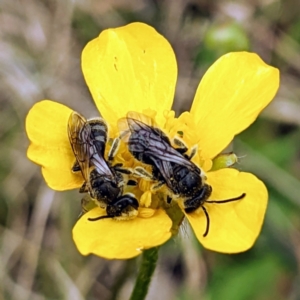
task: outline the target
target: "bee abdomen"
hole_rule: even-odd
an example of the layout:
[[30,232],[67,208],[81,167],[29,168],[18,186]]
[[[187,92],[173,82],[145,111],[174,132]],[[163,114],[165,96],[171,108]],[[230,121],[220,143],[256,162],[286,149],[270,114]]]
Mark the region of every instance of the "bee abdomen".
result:
[[122,189],[117,184],[114,180],[114,178],[108,178],[104,176],[99,175],[96,170],[92,170],[90,174],[90,180],[93,197],[94,198],[99,201],[104,200],[108,202],[112,201],[112,199],[114,199],[119,196],[122,192]]
[[100,119],[93,119],[88,121],[89,124],[91,129],[91,133],[93,137],[93,142],[98,152],[99,150],[101,154],[103,157],[107,140],[107,133],[108,129],[106,124]]

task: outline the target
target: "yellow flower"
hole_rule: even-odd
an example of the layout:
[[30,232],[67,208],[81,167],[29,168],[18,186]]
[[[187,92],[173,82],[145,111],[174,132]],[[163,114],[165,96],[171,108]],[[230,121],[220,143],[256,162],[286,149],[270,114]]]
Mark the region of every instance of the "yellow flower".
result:
[[[198,239],[206,248],[221,252],[232,253],[244,251],[252,246],[260,231],[267,205],[268,195],[264,184],[252,174],[238,171],[232,168],[227,168],[211,171],[212,161],[231,142],[235,135],[248,127],[273,98],[279,86],[279,74],[278,70],[265,64],[256,54],[244,52],[229,53],[223,56],[210,67],[199,84],[191,110],[182,114],[179,118],[175,118],[171,108],[174,95],[177,73],[176,59],[169,43],[151,27],[141,23],[135,23],[122,27],[103,31],[100,36],[87,44],[82,53],[82,70],[86,81],[97,107],[110,127],[110,136],[117,136],[117,121],[131,111],[145,114],[153,118],[160,128],[171,138],[178,136],[190,147],[198,144],[198,150],[193,160],[206,173],[207,181],[213,188],[211,200],[224,200],[246,193],[242,200],[223,204],[205,204],[210,220],[209,234],[203,238],[206,226],[206,218],[201,208],[192,213],[185,214]],[[106,213],[102,208],[92,209],[80,218],[73,229],[73,238],[80,252],[85,255],[91,253],[108,258],[129,258],[140,254],[142,250],[162,244],[171,237],[172,221],[163,209],[150,209],[151,194],[144,183],[142,190],[140,203],[145,204],[145,208],[136,219],[128,221],[118,221],[109,219],[93,222],[87,220]],[[28,151],[28,158],[41,166],[43,175],[48,185],[55,190],[62,190],[78,188],[84,183],[81,174],[75,175],[70,171],[75,159],[67,136],[67,123],[72,110],[60,104],[47,100],[35,104],[26,118],[26,131],[31,142]],[[178,204],[184,212],[182,201]]]

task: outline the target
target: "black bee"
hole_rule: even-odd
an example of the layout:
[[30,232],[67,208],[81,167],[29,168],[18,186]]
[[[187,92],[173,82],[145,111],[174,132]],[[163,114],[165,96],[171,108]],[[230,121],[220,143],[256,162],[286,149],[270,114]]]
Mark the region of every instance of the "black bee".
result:
[[107,133],[108,129],[106,124],[102,118],[87,120],[77,112],[72,112],[69,118],[68,125],[68,134],[71,146],[75,155],[77,163],[73,166],[72,171],[81,171],[85,181],[79,192],[88,192],[90,196],[100,207],[105,208],[107,215],[95,218],[90,218],[91,221],[107,218],[130,219],[136,216],[139,204],[136,198],[131,194],[123,194],[124,179],[121,173],[129,173],[124,169],[122,169],[120,164],[113,166],[111,162],[118,147],[116,140],[112,145],[111,150],[108,156],[108,161],[104,160],[104,155],[107,138]]
[[[146,116],[137,113],[129,112],[126,119],[121,119],[118,124],[122,139],[127,143],[130,153],[138,160],[143,163],[150,165],[152,168],[152,175],[148,176],[148,172],[144,171],[139,168],[138,173],[143,177],[150,177],[149,179],[159,181],[158,187],[165,184],[171,192],[172,196],[167,198],[167,202],[170,203],[172,199],[182,198],[184,204],[185,212],[190,213],[201,207],[207,219],[207,225],[203,237],[207,236],[210,222],[208,213],[204,205],[206,203],[224,203],[238,200],[245,197],[245,193],[235,198],[217,201],[215,200],[208,200],[212,192],[212,187],[205,182],[206,178],[204,172],[192,162],[190,160],[196,152],[195,149],[189,157],[186,153],[187,148],[181,141],[176,144],[182,144],[180,148],[176,149],[172,146],[170,141],[166,134],[157,127],[152,126],[152,121]],[[145,124],[145,120],[150,124],[150,125]]]

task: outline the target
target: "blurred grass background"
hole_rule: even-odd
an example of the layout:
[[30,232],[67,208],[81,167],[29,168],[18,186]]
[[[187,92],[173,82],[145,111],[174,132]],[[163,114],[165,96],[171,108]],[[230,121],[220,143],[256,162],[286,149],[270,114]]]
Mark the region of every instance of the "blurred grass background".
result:
[[256,52],[268,63],[281,69],[281,86],[276,98],[253,125],[235,139],[234,150],[241,158],[240,169],[253,172],[267,183],[270,195],[269,205],[262,233],[253,248],[248,252],[236,255],[224,255],[205,250],[195,239],[190,231],[164,245],[160,252],[160,261],[147,299],[169,299],[184,300],[213,299],[254,300],[283,299],[295,300],[300,299],[300,76],[300,7],[297,0],[206,1],[136,0],[99,1],[95,0],[0,0],[0,152],[0,299],[11,300],[76,299],[127,299],[130,294],[137,270],[139,258],[126,261],[109,261],[93,256],[83,257],[77,252],[71,237],[71,230],[80,210],[80,196],[76,191],[55,193],[45,185],[39,167],[30,162],[26,157],[28,142],[24,128],[26,114],[33,104],[42,99],[51,99],[67,105],[79,111],[87,117],[96,115],[95,107],[82,77],[80,66],[80,54],[85,44],[106,28],[119,26],[134,21],[141,21],[152,25],[170,41],[176,54],[179,67],[179,75],[174,107],[178,113],[189,108],[200,79],[209,65],[221,55],[229,51],[246,50]]

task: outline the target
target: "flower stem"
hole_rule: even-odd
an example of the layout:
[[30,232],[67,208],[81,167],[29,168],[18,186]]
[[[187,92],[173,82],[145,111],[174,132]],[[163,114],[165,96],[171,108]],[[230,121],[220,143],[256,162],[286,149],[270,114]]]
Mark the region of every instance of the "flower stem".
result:
[[142,300],[146,297],[151,280],[153,274],[155,269],[158,257],[158,247],[154,247],[143,252],[141,265],[139,271],[136,281],[130,300]]

